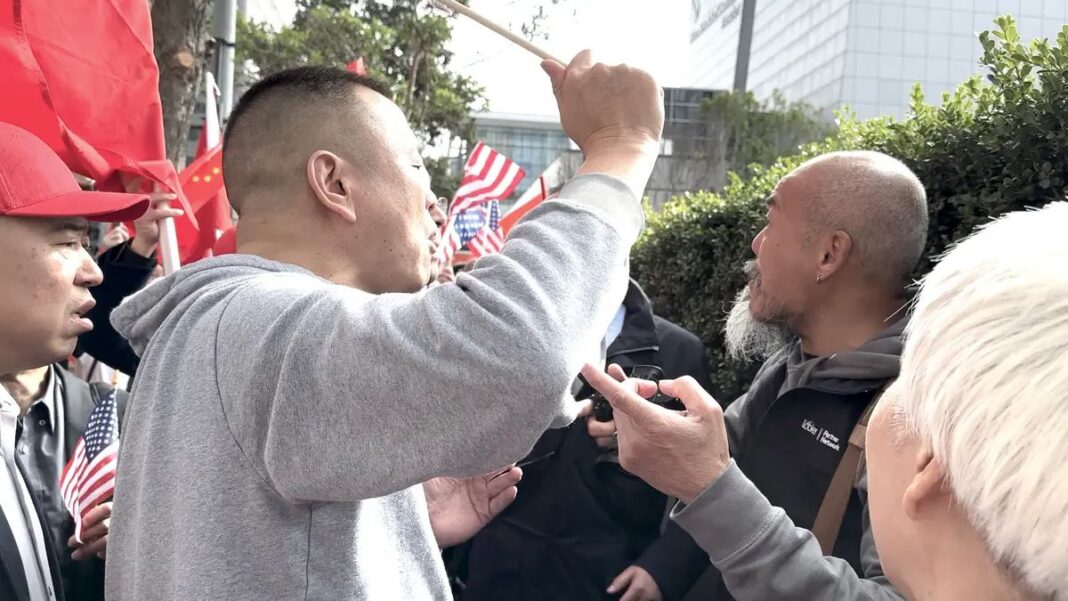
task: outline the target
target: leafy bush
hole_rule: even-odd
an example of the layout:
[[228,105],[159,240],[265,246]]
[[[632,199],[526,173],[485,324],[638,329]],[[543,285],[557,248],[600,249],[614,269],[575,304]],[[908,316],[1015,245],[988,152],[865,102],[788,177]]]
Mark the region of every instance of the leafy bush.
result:
[[927,104],[918,85],[912,92],[909,115],[900,122],[886,117],[857,122],[848,112],[839,114],[839,130],[827,139],[801,147],[796,155],[781,158],[769,167],[752,167],[746,180],[734,174],[722,193],[704,192],[673,198],[660,212],[650,215],[648,228],[632,252],[633,272],[652,299],[658,313],[697,333],[708,347],[716,397],[727,402],[746,390],[757,366],[734,363],[725,352],[721,327],[735,295],[746,282],[741,266],[752,257],[751,240],[763,225],[764,201],[779,179],[809,157],[835,150],[871,149],[902,159],[926,185],[931,219],[927,251],[915,274],[921,277],[954,241],[972,232],[977,226],[1004,212],[1039,206],[1064,197],[1068,180],[1068,25],[1063,28],[1055,43],[1039,39],[1028,45],[1022,44],[1013,18],[1004,15],[995,20],[998,29],[980,34],[988,75],[985,81],[976,75],[945,96],[940,108]]

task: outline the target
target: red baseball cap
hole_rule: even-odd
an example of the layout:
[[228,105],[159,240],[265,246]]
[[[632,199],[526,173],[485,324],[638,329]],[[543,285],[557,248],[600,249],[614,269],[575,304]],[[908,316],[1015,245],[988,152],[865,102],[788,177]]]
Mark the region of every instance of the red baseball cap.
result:
[[149,205],[149,195],[102,192],[88,192],[81,189],[72,172],[49,146],[30,132],[10,124],[0,122],[0,216],[39,217],[82,217],[95,221],[131,221],[144,214]]

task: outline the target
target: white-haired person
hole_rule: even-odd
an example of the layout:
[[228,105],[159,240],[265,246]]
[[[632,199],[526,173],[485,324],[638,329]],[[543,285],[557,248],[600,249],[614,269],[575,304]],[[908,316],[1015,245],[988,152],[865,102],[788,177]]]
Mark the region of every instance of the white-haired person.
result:
[[[899,377],[877,406],[867,430],[866,449],[871,520],[878,553],[889,581],[911,601],[1068,601],[1068,355],[1068,203],[1058,201],[1040,210],[1011,213],[988,225],[950,251],[925,279],[908,326]],[[641,399],[656,390],[650,383],[617,381],[588,366],[583,375],[614,404],[622,467],[684,502],[670,516],[718,561],[710,524],[717,524],[715,496],[725,494],[721,477],[734,477],[729,486],[742,486],[728,451],[722,411],[713,398],[690,379],[660,382],[661,391],[683,399],[688,411],[674,413]],[[761,519],[736,526],[748,529],[748,543],[724,562],[745,562],[748,553],[770,537],[789,538],[791,554],[818,557],[821,549],[810,531],[796,527],[782,510],[764,502]],[[797,592],[784,587],[773,599],[803,599]]]
[[949,252],[924,281],[907,333],[900,375],[874,413],[867,435],[870,505],[876,542],[886,574],[908,598],[916,601],[969,600],[1068,600],[1068,383],[1068,203],[1056,202],[1041,210],[1014,212],[987,226]]

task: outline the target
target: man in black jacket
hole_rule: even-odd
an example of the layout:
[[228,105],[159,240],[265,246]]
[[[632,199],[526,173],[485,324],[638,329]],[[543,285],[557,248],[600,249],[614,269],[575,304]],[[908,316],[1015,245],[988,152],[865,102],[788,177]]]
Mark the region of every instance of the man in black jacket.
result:
[[94,324],[94,329],[79,337],[76,354],[87,353],[96,359],[128,375],[134,375],[140,360],[127,341],[115,331],[110,322],[110,314],[124,299],[147,285],[157,265],[155,253],[160,239],[159,222],[163,219],[183,215],[181,210],[167,207],[163,204],[176,198],[172,193],[152,193],[150,209],[135,222],[135,236],[130,240],[108,250],[99,256],[97,261],[103,276],[103,282],[91,291],[97,305],[86,315]]
[[[89,415],[98,399],[110,390],[109,386],[100,383],[88,384],[57,364],[0,377],[0,382],[24,409],[16,442],[16,448],[27,484],[44,518],[43,527],[51,538],[63,584],[66,601],[104,601],[104,566],[111,501],[104,502],[89,512],[83,522],[82,544],[73,545],[74,522],[61,497],[59,483],[63,468],[70,460],[87,425]],[[127,394],[123,391],[116,391],[118,417],[121,422],[126,406]]]
[[[529,454],[520,493],[514,503],[470,541],[464,601],[606,599],[612,597],[606,591],[614,576],[633,561],[658,535],[666,507],[666,497],[620,467],[614,452],[599,450],[581,420],[564,429],[547,431]],[[690,375],[707,386],[709,377],[703,345],[695,335],[653,314],[652,305],[636,282],[632,281],[607,338],[607,361],[629,367],[640,365],[660,366],[669,379]]]
[[[873,544],[867,512],[866,478],[855,481],[842,518],[825,554],[810,533],[800,537],[792,525],[811,530],[857,423],[888,381],[897,376],[906,301],[905,284],[923,252],[928,229],[924,187],[902,163],[877,152],[831,153],[809,161],[781,180],[768,202],[768,223],[752,242],[757,259],[749,267],[750,282],[736,304],[727,325],[727,341],[738,356],[769,356],[747,393],[727,409],[721,457],[711,451],[719,441],[706,440],[705,461],[686,461],[703,469],[702,478],[682,492],[661,478],[683,471],[666,464],[680,459],[666,448],[657,453],[642,452],[642,434],[620,426],[619,443],[624,464],[651,483],[692,505],[676,513],[663,536],[635,562],[639,580],[656,582],[656,595],[648,598],[759,601],[830,599],[883,601],[901,599],[884,576]],[[689,420],[717,420],[711,408],[706,416],[693,410],[688,417],[665,413],[664,428],[685,429]],[[687,515],[717,516],[699,532],[686,531]],[[614,425],[591,424],[591,432],[607,445]],[[702,389],[689,383],[678,387],[696,394]]]

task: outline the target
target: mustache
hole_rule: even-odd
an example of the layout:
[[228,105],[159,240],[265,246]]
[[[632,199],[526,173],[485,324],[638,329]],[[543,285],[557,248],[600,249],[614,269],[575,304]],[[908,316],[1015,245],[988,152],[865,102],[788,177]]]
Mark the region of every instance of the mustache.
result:
[[748,281],[753,281],[760,278],[760,273],[757,266],[757,262],[755,259],[744,262],[743,271]]
[[[724,338],[729,355],[734,359],[740,361],[764,360],[790,343],[795,337],[783,321],[773,319],[764,321],[757,319],[750,310],[750,285],[741,288],[729,313],[724,328]],[[760,275],[755,259],[745,263],[743,270],[749,282],[760,286]]]

